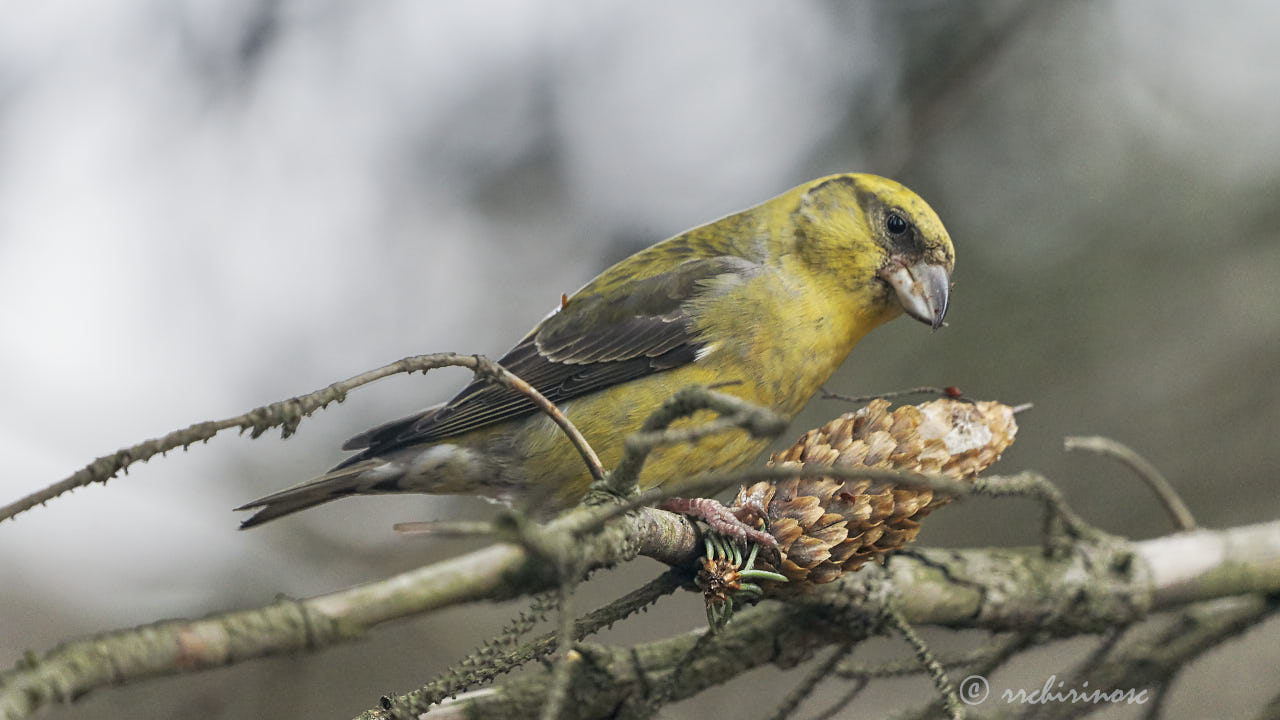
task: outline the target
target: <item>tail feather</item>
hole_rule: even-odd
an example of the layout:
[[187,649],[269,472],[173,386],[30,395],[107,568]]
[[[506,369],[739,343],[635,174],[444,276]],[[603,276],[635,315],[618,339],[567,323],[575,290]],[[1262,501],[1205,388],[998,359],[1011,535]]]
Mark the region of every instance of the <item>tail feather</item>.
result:
[[470,449],[447,443],[412,447],[382,456],[358,455],[316,478],[247,503],[235,510],[258,510],[255,514],[241,523],[241,529],[249,528],[280,517],[350,495],[397,493],[444,493],[469,492],[500,497],[511,489],[511,481],[496,481],[502,469],[485,456]]
[[330,472],[305,482],[262,497],[236,508],[236,512],[260,508],[256,513],[241,523],[240,529],[247,529],[277,518],[353,494],[361,492],[369,492],[370,479],[365,473],[381,463],[376,460],[350,466],[337,468]]

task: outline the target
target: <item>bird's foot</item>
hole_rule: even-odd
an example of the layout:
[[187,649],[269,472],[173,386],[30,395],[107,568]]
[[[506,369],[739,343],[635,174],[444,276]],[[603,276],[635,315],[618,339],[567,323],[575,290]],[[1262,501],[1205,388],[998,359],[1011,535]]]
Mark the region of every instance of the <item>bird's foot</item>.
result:
[[767,550],[776,558],[778,553],[778,544],[776,539],[769,533],[751,526],[744,522],[728,508],[718,501],[710,498],[669,498],[658,505],[659,509],[690,516],[703,521],[715,532],[725,537],[736,541],[744,547],[754,543]]

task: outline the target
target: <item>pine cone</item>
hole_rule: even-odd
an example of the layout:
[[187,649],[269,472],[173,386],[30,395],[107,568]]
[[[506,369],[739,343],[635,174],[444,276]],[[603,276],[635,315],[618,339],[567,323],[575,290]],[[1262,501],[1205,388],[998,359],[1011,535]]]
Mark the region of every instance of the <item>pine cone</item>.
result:
[[[764,528],[777,538],[781,557],[780,567],[763,561],[756,566],[779,572],[795,584],[824,584],[914,540],[921,518],[952,499],[928,488],[901,486],[885,480],[839,480],[828,478],[802,478],[758,483],[741,489],[731,507],[743,522]],[[862,467],[941,475],[958,480],[972,480],[1012,443],[1017,429],[1011,407],[995,402],[970,403],[953,399],[942,399],[889,411],[890,402],[879,398],[860,410],[844,415],[802,436],[794,446],[771,456],[769,466],[814,465]]]

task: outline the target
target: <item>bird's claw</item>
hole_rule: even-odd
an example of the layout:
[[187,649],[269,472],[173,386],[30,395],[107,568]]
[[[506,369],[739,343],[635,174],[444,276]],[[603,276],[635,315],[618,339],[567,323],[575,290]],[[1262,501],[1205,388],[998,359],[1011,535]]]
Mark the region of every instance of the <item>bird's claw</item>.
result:
[[715,532],[727,538],[735,540],[744,547],[753,543],[767,550],[772,559],[779,559],[779,550],[776,538],[768,532],[753,527],[743,522],[728,508],[718,501],[710,498],[670,498],[658,505],[659,509],[690,516],[703,521]]

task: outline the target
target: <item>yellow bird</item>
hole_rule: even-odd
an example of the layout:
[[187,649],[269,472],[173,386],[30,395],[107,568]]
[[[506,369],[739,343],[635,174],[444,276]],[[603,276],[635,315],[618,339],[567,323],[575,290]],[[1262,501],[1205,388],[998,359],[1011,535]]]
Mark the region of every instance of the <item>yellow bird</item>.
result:
[[[916,194],[893,180],[866,174],[840,174],[811,181],[756,206],[675,236],[622,260],[573,294],[498,361],[559,406],[609,468],[620,460],[625,437],[674,392],[688,385],[737,382],[722,389],[791,419],[869,331],[903,312],[935,329],[941,326],[947,307],[955,250],[936,213]],[[567,507],[581,498],[592,480],[582,459],[557,426],[521,393],[476,380],[448,402],[374,428],[349,440],[342,449],[360,451],[321,477],[245,504],[240,510],[259,508],[242,529],[347,495],[385,493],[478,494],[510,502],[535,499],[543,512]],[[664,448],[650,456],[639,478],[641,489],[750,463],[768,443],[738,429],[691,444]]]

